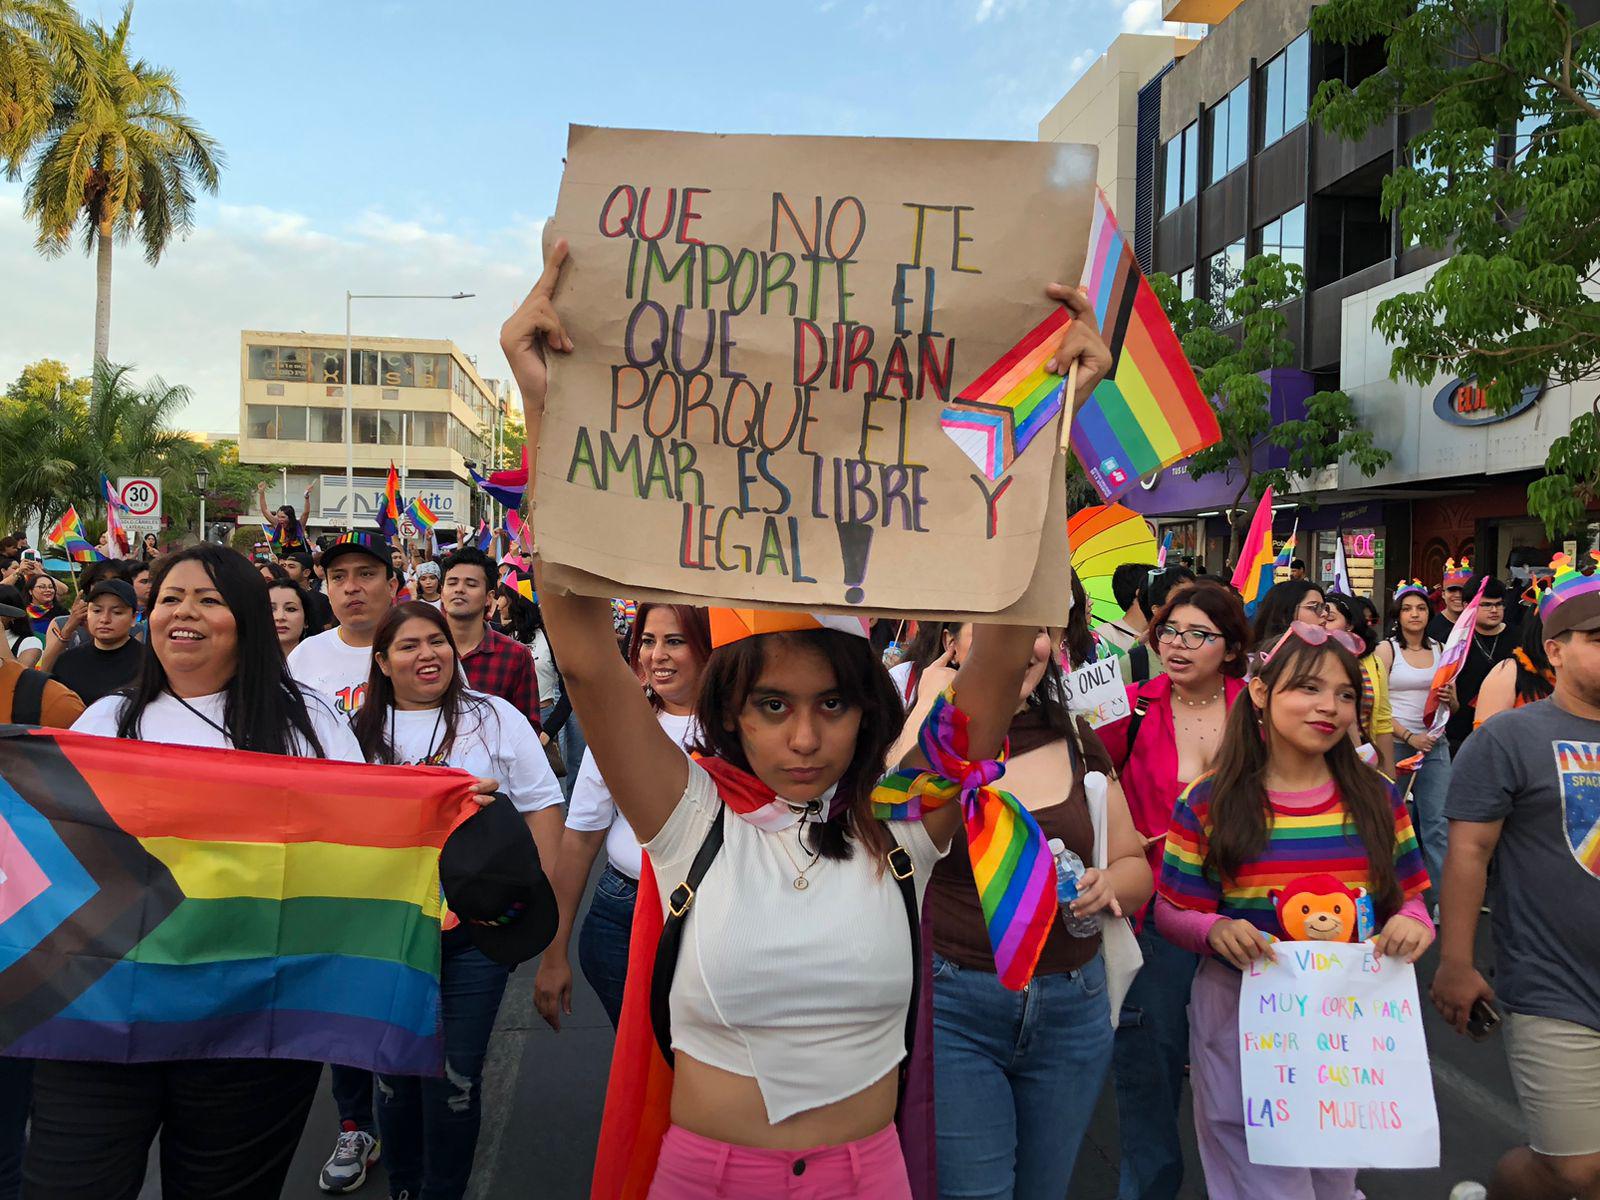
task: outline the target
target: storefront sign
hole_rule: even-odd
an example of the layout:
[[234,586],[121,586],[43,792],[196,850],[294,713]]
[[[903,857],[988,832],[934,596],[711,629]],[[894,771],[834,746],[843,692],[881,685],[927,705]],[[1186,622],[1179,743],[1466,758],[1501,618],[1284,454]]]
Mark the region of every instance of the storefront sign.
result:
[[1524,389],[1517,401],[1507,411],[1497,412],[1489,404],[1486,391],[1473,380],[1454,379],[1436,395],[1433,406],[1436,416],[1448,423],[1461,426],[1471,426],[1493,424],[1510,419],[1532,406],[1544,392],[1546,384],[1542,383]]
[[[464,482],[453,479],[424,478],[412,475],[406,480],[402,488],[402,504],[419,495],[438,518],[439,525],[445,529],[470,525],[470,490]],[[345,524],[346,480],[344,474],[324,474],[319,476],[319,493],[315,515],[307,518],[321,525],[340,526]],[[375,528],[384,497],[385,476],[357,474],[354,479],[355,491],[354,526],[363,529]]]

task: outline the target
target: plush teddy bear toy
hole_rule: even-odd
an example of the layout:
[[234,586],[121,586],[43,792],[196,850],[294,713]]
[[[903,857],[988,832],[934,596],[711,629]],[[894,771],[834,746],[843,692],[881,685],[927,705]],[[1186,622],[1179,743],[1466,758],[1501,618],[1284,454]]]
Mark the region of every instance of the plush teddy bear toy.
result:
[[1329,874],[1315,874],[1294,879],[1282,891],[1272,893],[1283,938],[1289,941],[1308,941],[1355,942],[1358,930],[1358,894]]

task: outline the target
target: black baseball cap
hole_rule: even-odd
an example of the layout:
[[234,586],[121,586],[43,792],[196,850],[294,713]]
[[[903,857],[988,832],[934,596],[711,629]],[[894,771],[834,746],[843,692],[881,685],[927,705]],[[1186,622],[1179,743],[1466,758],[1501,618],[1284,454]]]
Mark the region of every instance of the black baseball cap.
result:
[[138,609],[136,594],[131,584],[122,579],[105,579],[94,585],[87,594],[86,601],[92,601],[103,596],[113,596],[136,613]]
[[336,559],[346,554],[359,553],[370,557],[381,564],[392,575],[394,570],[391,557],[392,548],[388,540],[380,534],[366,531],[348,531],[340,536],[322,551],[321,561],[324,571],[328,570]]
[[452,832],[441,850],[439,862],[441,883],[447,902],[478,950],[502,965],[515,966],[538,955],[552,941],[558,925],[558,909],[553,890],[542,869],[536,845],[523,818],[507,796],[497,795],[492,802],[465,820]]

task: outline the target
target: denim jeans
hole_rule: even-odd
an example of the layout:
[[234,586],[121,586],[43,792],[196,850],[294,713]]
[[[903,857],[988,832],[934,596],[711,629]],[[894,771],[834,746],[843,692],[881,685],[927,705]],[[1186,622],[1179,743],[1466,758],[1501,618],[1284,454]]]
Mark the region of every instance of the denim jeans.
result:
[[1115,1039],[1114,1064],[1121,1147],[1121,1164],[1118,1200],[1176,1200],[1184,1175],[1183,1148],[1178,1125],[1189,1039],[1187,1008],[1199,956],[1176,947],[1157,933],[1153,911],[1137,936],[1145,961],[1126,994]]
[[1104,961],[1098,956],[1078,972],[1038,976],[1020,993],[1004,989],[993,972],[962,967],[933,955],[934,1066],[939,1191],[942,1197],[1005,1199],[1066,1196],[1082,1137],[1090,1122],[1111,1059],[1113,1042]]
[[457,930],[445,935],[441,975],[441,997],[446,1076],[439,1078],[379,1075],[377,1115],[383,1138],[384,1159],[392,1196],[407,1192],[415,1200],[461,1200],[469,1183],[481,1120],[481,1085],[487,1048],[510,971],[481,953]]
[[27,1059],[0,1058],[0,1200],[16,1200],[20,1194],[22,1162],[32,1091],[31,1083],[33,1062]]
[[377,1135],[373,1102],[374,1078],[371,1072],[334,1063],[330,1068],[331,1090],[340,1122],[352,1122],[359,1130]]
[[1445,815],[1445,803],[1452,775],[1452,760],[1447,742],[1442,737],[1423,759],[1411,783],[1409,796],[1415,811],[1415,827],[1429,877],[1437,897],[1442,881],[1442,871],[1447,848],[1448,824]]
[[569,804],[587,744],[575,711],[570,714],[558,733],[558,741],[567,773],[559,780],[564,798]]
[[639,884],[608,864],[596,883],[585,920],[580,931],[579,962],[584,977],[599,997],[615,1030],[619,1023],[627,972],[632,921]]

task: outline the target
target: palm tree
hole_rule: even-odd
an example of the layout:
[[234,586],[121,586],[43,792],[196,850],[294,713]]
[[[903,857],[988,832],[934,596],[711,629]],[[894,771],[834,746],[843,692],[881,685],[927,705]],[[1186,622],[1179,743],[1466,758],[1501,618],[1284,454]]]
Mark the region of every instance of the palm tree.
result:
[[97,251],[94,362],[103,362],[108,355],[113,244],[137,234],[148,262],[156,265],[174,234],[186,235],[192,226],[197,186],[216,192],[223,156],[215,141],[188,116],[173,72],[141,60],[129,61],[127,50],[132,0],[110,31],[98,21],[87,24],[90,64],[98,86],[92,89],[63,82],[26,187],[24,212],[40,227],[36,245],[46,255],[62,254],[80,226],[85,252]]
[[96,86],[87,61],[88,40],[69,0],[0,0],[0,157],[8,178],[17,178],[26,155],[46,129],[53,110],[53,101],[58,79],[67,78],[79,89]]

